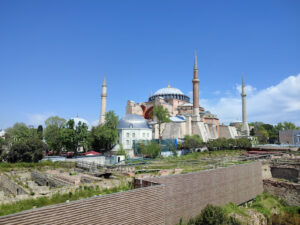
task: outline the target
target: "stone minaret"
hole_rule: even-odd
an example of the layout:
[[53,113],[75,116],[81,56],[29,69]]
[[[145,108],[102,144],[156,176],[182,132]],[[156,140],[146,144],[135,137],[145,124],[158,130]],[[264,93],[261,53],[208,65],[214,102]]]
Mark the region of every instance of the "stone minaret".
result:
[[104,124],[105,120],[106,106],[107,90],[106,79],[104,75],[104,80],[102,85],[101,102],[101,112],[99,121],[99,125],[100,125]]
[[195,51],[194,71],[194,77],[192,81],[193,85],[193,115],[195,116],[199,116],[199,84],[200,80],[198,78],[198,70],[197,59],[197,55]]
[[242,99],[242,126],[241,130],[244,135],[248,136],[250,135],[249,128],[247,121],[247,117],[246,102],[246,96],[245,87],[244,74],[242,77],[242,91],[241,95]]

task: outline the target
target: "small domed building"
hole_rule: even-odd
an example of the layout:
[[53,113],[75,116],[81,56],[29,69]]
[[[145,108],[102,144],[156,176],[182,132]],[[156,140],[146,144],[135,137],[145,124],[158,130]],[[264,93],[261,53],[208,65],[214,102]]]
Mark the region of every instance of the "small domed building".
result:
[[152,140],[152,130],[147,121],[143,116],[134,114],[127,114],[127,115],[120,119],[118,123],[119,143],[120,144],[122,144],[124,149],[132,149],[133,143],[134,141],[141,140]]

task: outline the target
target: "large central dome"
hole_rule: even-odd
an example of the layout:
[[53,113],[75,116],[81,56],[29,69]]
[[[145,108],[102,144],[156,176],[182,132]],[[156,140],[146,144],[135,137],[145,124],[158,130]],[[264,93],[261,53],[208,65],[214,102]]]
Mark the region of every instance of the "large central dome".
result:
[[168,88],[162,88],[155,92],[154,95],[158,95],[171,94],[175,94],[184,95],[182,91],[176,88],[166,87]]
[[152,101],[159,97],[161,97],[167,100],[168,99],[176,99],[188,102],[190,101],[190,98],[187,96],[180,90],[176,88],[170,87],[168,84],[168,87],[159,89],[159,90],[155,92],[153,96],[150,96],[149,101]]

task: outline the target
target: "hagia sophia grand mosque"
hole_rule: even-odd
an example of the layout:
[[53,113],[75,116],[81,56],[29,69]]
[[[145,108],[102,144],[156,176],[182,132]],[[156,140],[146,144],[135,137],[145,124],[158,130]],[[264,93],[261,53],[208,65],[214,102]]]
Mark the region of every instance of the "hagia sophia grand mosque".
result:
[[[128,100],[126,108],[126,116],[121,119],[118,126],[119,132],[119,143],[122,143],[125,149],[131,149],[133,140],[146,140],[159,139],[158,125],[154,118],[151,115],[154,105],[159,106],[159,105],[168,110],[171,122],[162,124],[162,129],[161,134],[162,139],[180,139],[187,135],[199,135],[205,143],[207,140],[224,137],[225,138],[236,138],[242,136],[249,136],[249,130],[246,113],[246,98],[244,78],[243,79],[241,97],[242,95],[242,115],[243,119],[241,132],[238,132],[236,126],[229,126],[221,125],[216,115],[212,114],[199,105],[199,83],[197,59],[197,55],[195,53],[193,84],[193,103],[190,102],[190,98],[178,89],[170,86],[160,89],[153,94],[150,95],[148,101],[138,103]],[[107,90],[105,77],[104,79],[101,97],[101,112],[99,124],[103,124],[105,119],[106,104]]]

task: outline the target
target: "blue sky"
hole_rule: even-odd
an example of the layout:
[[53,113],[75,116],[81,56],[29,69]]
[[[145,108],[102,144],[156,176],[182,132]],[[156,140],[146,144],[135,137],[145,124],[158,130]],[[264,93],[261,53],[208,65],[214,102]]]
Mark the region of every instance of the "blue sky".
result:
[[300,124],[300,1],[295,0],[223,1],[139,1],[113,1],[63,1],[41,1],[6,1],[0,0],[0,128],[7,128],[17,122],[37,125],[50,115],[58,115],[67,119],[78,115],[92,123],[99,118],[101,85],[105,73],[107,78],[108,90],[108,110],[113,110],[120,116],[124,115],[127,100],[144,101],[149,97],[150,90],[155,91],[170,84],[188,94],[192,91],[193,62],[194,52],[197,49],[200,83],[200,104],[219,116],[224,123],[241,118],[240,99],[238,91],[242,73],[245,74],[248,92],[248,120],[272,123],[287,120]]

